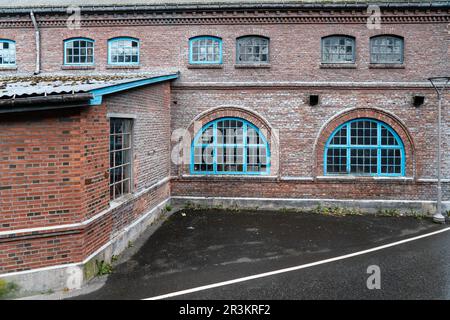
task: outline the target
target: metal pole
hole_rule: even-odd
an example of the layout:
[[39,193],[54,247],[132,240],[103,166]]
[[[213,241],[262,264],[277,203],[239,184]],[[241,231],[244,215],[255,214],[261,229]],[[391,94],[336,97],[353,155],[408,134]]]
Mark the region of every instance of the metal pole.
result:
[[439,92],[438,95],[438,149],[437,159],[438,163],[437,167],[438,171],[438,182],[437,207],[437,211],[433,217],[434,222],[444,223],[445,222],[445,218],[442,213],[442,197],[441,174],[441,119],[442,115],[441,108],[442,100],[442,96]]

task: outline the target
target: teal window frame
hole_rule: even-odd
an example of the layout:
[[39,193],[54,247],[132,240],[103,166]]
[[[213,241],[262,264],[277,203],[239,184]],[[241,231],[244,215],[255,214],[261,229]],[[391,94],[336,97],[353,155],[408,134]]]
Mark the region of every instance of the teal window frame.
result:
[[[212,175],[268,175],[270,172],[270,149],[266,138],[258,128],[248,121],[241,118],[227,117],[219,118],[204,125],[195,136],[191,144],[190,170],[191,174]],[[217,152],[218,148],[222,148],[224,147],[238,148],[242,148],[243,152],[242,153],[243,161],[242,163],[243,171],[228,171],[218,170]],[[217,129],[218,123],[227,120],[242,122],[242,143],[235,143],[229,144],[225,142],[221,143],[218,143],[217,134]],[[247,167],[253,165],[248,163],[248,152],[249,148],[258,148],[264,147],[266,151],[265,156],[265,170],[261,171],[249,171]],[[212,170],[195,170],[195,147],[200,148],[212,148],[212,163],[207,165],[212,165]],[[248,128],[252,128],[261,141],[260,143],[247,143],[248,132]],[[200,143],[198,139],[202,138],[204,132],[212,128],[212,143]],[[219,164],[225,166],[225,161]]]
[[[405,150],[403,142],[397,133],[387,124],[381,121],[369,118],[358,118],[344,123],[334,130],[334,131],[327,140],[325,147],[323,160],[324,160],[324,175],[343,176],[371,176],[386,177],[405,176]],[[351,170],[352,159],[351,150],[376,150],[377,166],[376,173],[352,173]],[[364,121],[369,121],[377,125],[377,144],[353,144],[351,141],[351,124],[357,122],[361,122]],[[399,150],[401,158],[400,165],[400,172],[396,173],[392,173],[382,172],[382,150]],[[328,153],[329,149],[346,150],[345,155],[340,157],[346,159],[344,164],[339,164],[333,163],[334,166],[346,166],[346,171],[342,173],[328,172]],[[382,144],[382,128],[386,129],[394,138],[397,144],[396,145]],[[331,144],[336,134],[342,132],[340,131],[346,126],[346,137],[338,136],[338,139],[345,139],[345,143]],[[365,136],[357,136],[357,138],[361,138]],[[390,157],[386,156],[384,157],[387,159]]]
[[[95,65],[95,40],[89,38],[81,37],[76,37],[78,38],[73,38],[65,39],[64,42],[64,59],[63,64],[69,66],[91,66]],[[88,41],[86,42],[92,43],[92,62],[79,63],[69,62],[67,60],[67,45],[76,41]]]
[[[108,65],[121,65],[119,66],[125,65],[123,66],[130,65],[139,65],[140,63],[140,40],[136,38],[132,37],[116,37],[108,40]],[[129,41],[136,42],[137,44],[137,61],[135,62],[113,62],[112,59],[112,46],[115,42],[119,42],[120,41]]]
[[[15,67],[17,62],[16,59],[16,43],[14,40],[4,39],[0,39],[0,43],[2,46],[2,48],[0,50],[0,54],[2,54],[4,50],[12,51],[11,50],[11,48],[5,49],[3,48],[3,44],[8,43],[8,47],[12,45],[14,46],[14,63],[4,63],[4,56],[2,55],[0,55],[2,57],[2,61],[0,64],[1,67]],[[8,54],[9,56],[9,53]]]
[[[190,38],[189,41],[189,63],[192,64],[222,64],[222,39],[218,37],[212,36],[195,36],[197,37]],[[202,40],[210,40],[218,42],[219,50],[219,60],[209,61],[197,61],[193,59],[193,47],[196,41],[201,41]]]

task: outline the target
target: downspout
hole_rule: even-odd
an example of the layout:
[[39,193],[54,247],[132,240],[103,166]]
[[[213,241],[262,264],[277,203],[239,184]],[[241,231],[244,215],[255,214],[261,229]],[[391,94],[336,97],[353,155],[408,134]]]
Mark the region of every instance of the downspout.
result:
[[40,33],[39,28],[34,15],[33,11],[30,11],[30,15],[35,31],[35,35],[36,55],[36,65],[34,74],[36,75],[40,73]]

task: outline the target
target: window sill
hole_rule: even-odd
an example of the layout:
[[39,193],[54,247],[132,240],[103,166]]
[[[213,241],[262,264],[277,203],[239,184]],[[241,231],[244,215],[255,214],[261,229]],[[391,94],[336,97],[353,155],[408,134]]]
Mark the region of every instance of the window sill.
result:
[[203,180],[212,181],[222,181],[226,180],[231,181],[247,181],[251,180],[258,181],[273,181],[278,179],[278,176],[269,175],[265,174],[257,175],[258,174],[252,175],[248,175],[230,174],[220,175],[210,174],[212,175],[204,174],[184,174],[179,178],[189,180],[196,180],[205,181]]
[[63,70],[94,70],[95,68],[96,67],[92,65],[86,66],[79,65],[81,66],[75,65],[62,65],[61,68]]
[[108,65],[107,64],[106,69],[140,69],[140,65]]
[[320,66],[321,69],[355,69],[357,68],[357,64],[355,63],[321,63]]
[[369,67],[371,69],[405,69],[405,65],[403,64],[370,64]]
[[223,65],[221,64],[188,64],[187,68],[190,69],[222,69],[223,67]]
[[13,71],[17,70],[17,66],[0,66],[0,71]]
[[394,182],[401,181],[413,181],[413,177],[397,176],[366,176],[344,175],[340,176],[338,175],[329,175],[325,176],[318,176],[315,178],[319,181],[350,181],[354,182],[355,180],[362,181],[384,181],[382,182],[390,181]]
[[271,65],[268,63],[253,64],[247,63],[245,63],[240,64],[236,64],[233,66],[237,69],[260,69],[258,68],[264,69],[271,68]]

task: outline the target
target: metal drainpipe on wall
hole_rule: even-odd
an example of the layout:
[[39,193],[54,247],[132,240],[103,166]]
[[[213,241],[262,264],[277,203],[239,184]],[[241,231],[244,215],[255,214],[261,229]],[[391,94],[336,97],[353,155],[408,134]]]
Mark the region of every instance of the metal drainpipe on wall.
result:
[[30,11],[30,16],[35,30],[35,34],[36,54],[36,65],[34,74],[36,75],[40,73],[40,33],[39,28],[34,15],[33,11]]

